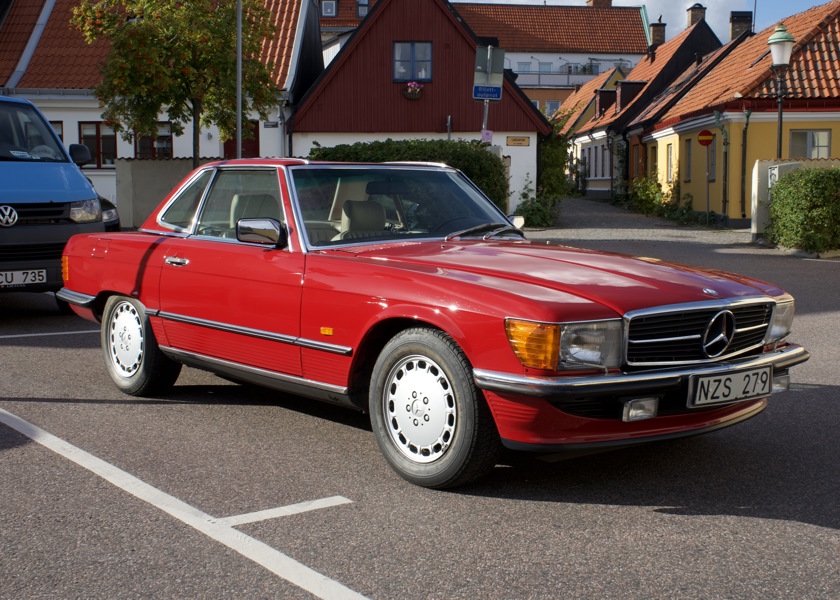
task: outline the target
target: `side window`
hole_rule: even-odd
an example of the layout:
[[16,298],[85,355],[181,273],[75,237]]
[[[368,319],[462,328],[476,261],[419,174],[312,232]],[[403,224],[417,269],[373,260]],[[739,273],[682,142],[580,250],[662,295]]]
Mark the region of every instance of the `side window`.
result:
[[173,157],[173,137],[170,123],[166,122],[162,122],[157,125],[157,137],[141,136],[135,138],[135,157],[139,159],[165,159]]
[[230,169],[219,171],[213,182],[202,208],[198,223],[197,234],[205,236],[231,238],[236,238],[235,231],[238,220],[245,218],[270,218],[283,222],[277,170],[273,169],[251,170]]
[[199,204],[212,174],[212,169],[203,172],[183,189],[158,218],[159,224],[176,231],[187,232],[191,229]]
[[116,134],[113,128],[101,122],[79,123],[81,143],[89,147],[94,161],[90,164],[83,168],[115,168],[115,161],[117,157],[117,145]]

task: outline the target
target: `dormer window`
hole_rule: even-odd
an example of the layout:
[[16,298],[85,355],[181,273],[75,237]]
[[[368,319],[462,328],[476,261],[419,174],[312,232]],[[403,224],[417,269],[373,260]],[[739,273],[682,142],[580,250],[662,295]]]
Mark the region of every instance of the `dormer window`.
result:
[[394,81],[432,81],[432,42],[395,42],[393,47]]
[[337,0],[321,0],[321,17],[337,17]]
[[356,16],[359,18],[363,18],[368,15],[369,7],[369,0],[357,0],[356,7]]

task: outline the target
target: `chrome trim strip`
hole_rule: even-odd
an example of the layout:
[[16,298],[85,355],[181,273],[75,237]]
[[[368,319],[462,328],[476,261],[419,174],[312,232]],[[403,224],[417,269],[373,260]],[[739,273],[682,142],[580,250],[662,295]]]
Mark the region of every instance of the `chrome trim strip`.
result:
[[676,387],[686,378],[693,375],[705,376],[725,373],[734,370],[748,369],[770,365],[776,370],[786,369],[806,361],[810,355],[803,347],[791,344],[780,350],[740,361],[732,361],[685,369],[656,370],[633,373],[560,377],[530,377],[481,369],[474,369],[474,381],[479,388],[490,391],[541,397],[573,397],[597,395],[621,395],[631,393],[649,393]]
[[250,328],[243,327],[161,311],[157,311],[154,315],[163,319],[212,329],[276,342],[319,350],[344,356],[350,356],[354,350],[350,347],[330,344],[322,342]]
[[746,305],[766,304],[771,303],[775,305],[779,303],[776,298],[768,296],[749,296],[749,297],[691,302],[680,304],[665,305],[630,311],[623,316],[624,320],[628,321],[639,316],[665,314],[673,312],[683,312],[717,308],[726,309],[737,308]]
[[226,368],[271,379],[280,382],[318,389],[328,393],[339,395],[348,395],[349,387],[330,384],[295,376],[282,374],[264,369],[209,356],[185,351],[169,347],[161,346],[161,350],[168,354],[179,358],[187,362],[191,359],[222,368]]
[[92,306],[97,297],[73,291],[63,287],[54,295],[59,299],[68,303],[85,308]]

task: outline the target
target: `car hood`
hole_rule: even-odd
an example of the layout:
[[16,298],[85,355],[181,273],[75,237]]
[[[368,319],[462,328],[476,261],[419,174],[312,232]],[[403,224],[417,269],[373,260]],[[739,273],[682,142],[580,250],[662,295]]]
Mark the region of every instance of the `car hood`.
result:
[[[518,289],[533,296],[535,289],[549,290],[598,303],[620,314],[652,306],[724,299],[783,295],[785,291],[764,282],[725,272],[670,263],[655,258],[630,256],[575,248],[543,242],[521,241],[480,241],[458,240],[446,242],[428,242],[356,246],[342,248],[339,252],[353,254],[359,259],[385,263],[394,268],[416,270],[458,280],[468,280],[483,286],[512,291]],[[547,300],[546,294],[540,294],[540,299]]]
[[98,197],[95,190],[76,165],[72,163],[25,161],[0,161],[0,202],[19,203],[68,202],[87,200]]

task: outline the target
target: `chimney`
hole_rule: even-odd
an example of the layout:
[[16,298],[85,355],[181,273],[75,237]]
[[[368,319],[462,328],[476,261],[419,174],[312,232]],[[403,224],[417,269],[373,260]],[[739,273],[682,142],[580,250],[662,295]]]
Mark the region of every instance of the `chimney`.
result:
[[750,11],[732,11],[730,14],[730,40],[734,40],[739,36],[746,31],[752,31],[752,23],[753,13]]
[[660,15],[658,22],[650,24],[650,28],[651,46],[654,47],[663,44],[665,41],[665,32],[666,24],[661,22],[662,16]]
[[587,6],[595,8],[612,8],[612,0],[587,0],[586,3]]
[[695,3],[694,5],[687,9],[687,28],[692,26],[701,20],[705,19],[706,12],[706,8],[699,3]]

